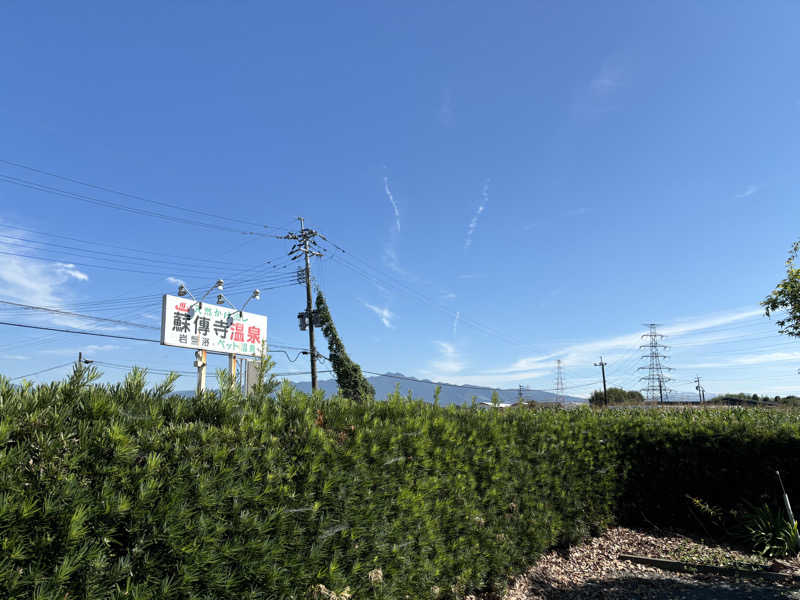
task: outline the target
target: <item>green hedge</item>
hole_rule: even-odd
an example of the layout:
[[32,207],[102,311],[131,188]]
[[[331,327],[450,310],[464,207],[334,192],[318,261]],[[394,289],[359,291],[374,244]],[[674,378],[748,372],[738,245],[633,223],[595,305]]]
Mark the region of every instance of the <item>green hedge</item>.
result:
[[[660,411],[522,410],[499,411],[435,406],[395,394],[385,401],[360,404],[304,395],[287,384],[270,397],[243,399],[230,392],[187,398],[170,394],[170,384],[145,391],[141,374],[134,373],[120,386],[91,386],[91,373],[83,370],[64,383],[18,388],[0,379],[0,598],[301,598],[328,597],[319,586],[339,594],[349,589],[354,598],[408,598],[461,597],[468,591],[496,587],[548,549],[602,530],[617,517],[637,518],[642,506],[649,520],[682,511],[685,491],[716,502],[715,486],[761,485],[770,477],[757,474],[778,465],[797,474],[798,413],[741,410],[677,414]],[[724,458],[735,447],[737,459]]]
[[694,506],[690,498],[696,498],[720,512],[716,525],[736,526],[731,512],[749,504],[758,505],[766,502],[782,507],[780,490],[775,471],[780,470],[790,498],[800,505],[800,411],[793,409],[722,407],[703,409],[678,407],[665,409],[641,409],[610,411],[604,424],[618,447],[621,460],[627,467],[624,489],[617,512],[619,519],[626,524],[642,525],[655,524],[668,527],[695,530],[699,533],[718,533]]

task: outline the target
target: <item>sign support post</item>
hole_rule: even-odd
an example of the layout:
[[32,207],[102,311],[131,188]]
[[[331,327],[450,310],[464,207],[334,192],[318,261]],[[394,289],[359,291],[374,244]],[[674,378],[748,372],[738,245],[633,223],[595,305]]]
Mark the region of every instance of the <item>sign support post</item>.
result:
[[207,352],[204,350],[200,350],[195,353],[196,358],[195,365],[197,368],[197,396],[201,395],[205,391],[206,383]]
[[228,356],[228,369],[230,374],[232,378],[236,378],[236,354],[230,353]]

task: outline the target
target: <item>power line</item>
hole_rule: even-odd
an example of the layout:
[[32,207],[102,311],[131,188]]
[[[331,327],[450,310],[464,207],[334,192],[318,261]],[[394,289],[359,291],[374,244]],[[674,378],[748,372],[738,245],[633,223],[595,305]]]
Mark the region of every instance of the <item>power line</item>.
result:
[[[67,198],[81,201],[98,206],[119,210],[133,214],[157,218],[169,222],[205,228],[217,231],[222,231],[246,235],[253,235],[263,237],[277,237],[273,235],[261,232],[244,231],[223,225],[204,222],[145,209],[137,208],[83,194],[72,192],[11,176],[0,174],[0,181],[39,191],[48,193]],[[187,209],[179,208],[183,211]]]
[[20,379],[31,377],[44,373],[65,367],[74,364],[74,361],[70,361],[70,362],[58,365],[31,373],[12,378],[8,380],[13,381]]
[[16,162],[0,158],[0,162],[12,166],[88,187],[94,189],[111,193],[124,197],[174,209],[233,222],[273,229],[281,231],[286,231],[283,228],[257,223],[228,216],[215,214],[161,201],[152,200],[138,195],[87,182]]
[[160,340],[117,335],[71,329],[56,328],[50,327],[23,324],[0,321],[0,325],[57,332],[69,333],[73,334],[93,336],[144,342],[156,343],[160,344]]
[[15,306],[27,310],[41,311],[84,319],[110,323],[132,327],[136,327],[155,330],[161,330],[157,327],[128,321],[99,317],[87,315],[59,309],[18,303],[4,300],[0,300],[0,304]]
[[[69,264],[85,267],[106,269],[114,271],[137,273],[141,274],[162,276],[163,275],[170,275],[172,271],[160,271],[162,272],[147,271],[110,265],[102,265],[68,260]],[[0,251],[0,255],[13,256],[57,264],[64,266],[63,260],[59,260],[18,253],[4,251]],[[205,277],[205,274],[193,274],[192,276],[199,278]]]
[[[58,328],[0,321],[0,325],[4,325],[21,328],[41,330],[82,335],[137,341],[153,343],[160,343],[160,340],[110,334],[89,331],[83,330]],[[307,349],[281,344],[270,344],[270,347],[277,347],[292,350],[297,350],[304,351]],[[228,354],[211,351],[207,352],[214,354]]]
[[[378,274],[373,275],[345,260],[341,256],[333,255],[332,260],[344,266],[377,286],[389,286],[410,295],[425,304],[443,312],[451,318],[455,318],[456,313],[439,304],[436,301],[394,278],[383,273],[362,259],[360,261]],[[495,330],[459,313],[459,322],[466,324],[488,336],[497,338],[507,343],[518,346],[525,345],[520,342],[506,336]],[[340,247],[332,244],[338,249],[344,252]],[[356,257],[351,252],[347,254]]]
[[[27,228],[16,225],[11,225],[3,222],[0,226],[0,228],[16,230],[32,233],[45,236],[49,238],[57,238],[93,246],[102,246],[115,249],[129,251],[156,256],[160,257],[164,255],[164,251],[152,251],[106,243],[95,240],[89,240]],[[229,267],[237,264],[230,261],[222,261],[204,257],[203,262],[207,264],[212,263],[216,263],[220,265]],[[173,258],[178,258],[192,260],[196,259],[196,257],[184,255],[169,254]],[[37,240],[30,240],[27,238],[22,237],[17,239],[39,243],[47,243]],[[244,243],[252,243],[253,239],[247,241]]]

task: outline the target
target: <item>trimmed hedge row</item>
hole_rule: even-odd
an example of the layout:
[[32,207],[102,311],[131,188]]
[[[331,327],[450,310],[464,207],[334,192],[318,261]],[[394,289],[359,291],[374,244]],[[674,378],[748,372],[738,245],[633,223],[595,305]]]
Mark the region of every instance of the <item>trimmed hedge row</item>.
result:
[[[761,486],[760,472],[777,465],[800,474],[796,458],[800,436],[798,413],[735,409],[723,412],[488,410],[435,406],[395,394],[382,402],[356,403],[301,394],[286,383],[270,398],[242,398],[229,391],[192,398],[171,395],[170,383],[145,391],[141,374],[132,373],[123,385],[91,386],[92,371],[79,370],[65,383],[19,388],[0,378],[0,596],[7,598],[274,598],[341,597],[407,598],[462,597],[468,591],[495,587],[550,547],[570,543],[606,527],[618,515],[637,518],[643,508],[648,519],[686,514],[684,492],[721,504],[716,486],[739,493],[738,482]],[[738,448],[735,461],[720,454]]]

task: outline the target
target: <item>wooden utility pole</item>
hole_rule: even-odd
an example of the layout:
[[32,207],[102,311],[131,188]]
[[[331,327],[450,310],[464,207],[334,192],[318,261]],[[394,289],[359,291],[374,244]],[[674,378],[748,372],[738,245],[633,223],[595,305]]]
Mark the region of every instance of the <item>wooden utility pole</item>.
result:
[[[308,321],[310,360],[312,387],[312,391],[317,389],[316,349],[315,348],[314,325],[312,300],[311,285],[311,278],[309,240],[304,235],[304,249],[303,251],[305,259],[305,277],[307,305],[306,309]],[[304,230],[304,221],[303,217],[299,217],[301,228],[301,235]]]
[[594,366],[600,366],[602,374],[603,386],[604,404],[607,408],[608,404],[607,391],[606,385],[605,366],[608,364],[603,361],[603,357],[601,355],[599,363],[594,363]]
[[312,387],[312,391],[317,389],[316,351],[314,333],[314,314],[312,302],[310,256],[322,256],[321,252],[314,250],[311,246],[318,247],[314,238],[318,236],[322,237],[317,231],[305,228],[303,217],[298,217],[300,224],[300,233],[289,233],[282,238],[296,241],[288,255],[293,260],[303,255],[305,260],[306,308],[305,315],[309,336],[309,347]]

